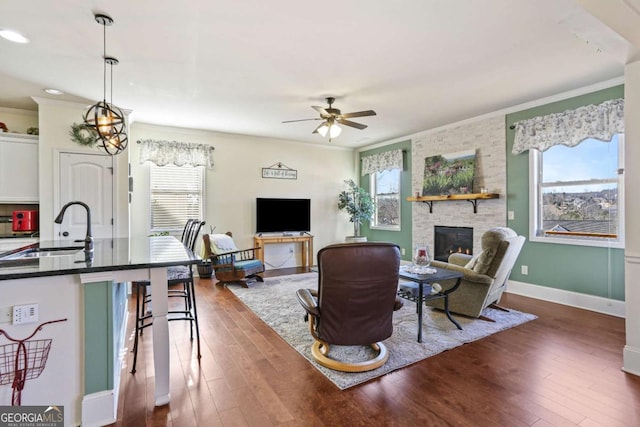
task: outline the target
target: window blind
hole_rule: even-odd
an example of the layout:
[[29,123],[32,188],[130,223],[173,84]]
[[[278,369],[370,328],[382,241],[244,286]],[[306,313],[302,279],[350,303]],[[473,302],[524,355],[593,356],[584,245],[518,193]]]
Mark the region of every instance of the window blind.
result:
[[204,168],[187,166],[177,167],[172,165],[162,166],[151,165],[150,172],[151,214],[151,231],[170,230],[181,230],[188,219],[203,218],[203,189]]

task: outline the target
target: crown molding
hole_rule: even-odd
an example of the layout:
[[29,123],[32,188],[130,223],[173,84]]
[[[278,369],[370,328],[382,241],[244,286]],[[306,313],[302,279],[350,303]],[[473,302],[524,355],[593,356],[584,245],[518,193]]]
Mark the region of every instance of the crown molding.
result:
[[419,135],[427,135],[471,123],[517,112],[563,100],[610,88],[624,83],[624,76],[614,78],[591,85],[568,91],[562,92],[558,94],[542,98],[489,113],[455,122],[407,135],[387,141],[378,143],[363,147],[357,149],[358,152],[366,151],[414,138]]

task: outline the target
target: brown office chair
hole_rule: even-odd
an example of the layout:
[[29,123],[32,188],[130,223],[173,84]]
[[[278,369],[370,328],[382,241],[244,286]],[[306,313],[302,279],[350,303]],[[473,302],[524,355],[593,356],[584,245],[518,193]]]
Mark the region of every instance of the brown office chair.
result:
[[[168,291],[168,297],[183,299],[183,307],[168,310],[168,321],[181,320],[190,321],[190,339],[193,340],[195,326],[197,345],[197,357],[201,359],[199,328],[197,314],[196,300],[193,276],[192,265],[183,265],[179,266],[172,266],[167,269]],[[153,318],[151,313],[147,313],[147,307],[152,301],[152,295],[146,291],[150,281],[136,281],[131,284],[136,293],[136,312],[134,346],[132,350],[134,357],[131,373],[136,373],[138,342],[138,337],[142,335],[145,328],[153,325]],[[193,252],[200,232],[206,222],[195,219],[188,219],[182,233],[181,240],[184,246]]]
[[[302,289],[297,291],[298,300],[306,311],[309,319],[311,336],[316,340],[312,346],[312,355],[319,364],[331,369],[348,372],[361,372],[375,369],[383,365],[388,359],[388,352],[382,341],[390,337],[393,331],[393,311],[402,307],[402,301],[396,297],[398,285],[400,261],[400,249],[396,244],[379,242],[330,245],[320,250],[317,255],[319,274],[318,290]],[[330,344],[346,346],[369,345],[377,352],[377,356],[371,360],[352,363],[333,359],[329,354]]]

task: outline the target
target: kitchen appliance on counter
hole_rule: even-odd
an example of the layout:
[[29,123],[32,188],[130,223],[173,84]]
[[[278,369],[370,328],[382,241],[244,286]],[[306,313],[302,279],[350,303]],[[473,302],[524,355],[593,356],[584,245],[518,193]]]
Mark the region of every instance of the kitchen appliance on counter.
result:
[[12,222],[12,232],[33,232],[38,231],[38,210],[17,210],[13,211]]

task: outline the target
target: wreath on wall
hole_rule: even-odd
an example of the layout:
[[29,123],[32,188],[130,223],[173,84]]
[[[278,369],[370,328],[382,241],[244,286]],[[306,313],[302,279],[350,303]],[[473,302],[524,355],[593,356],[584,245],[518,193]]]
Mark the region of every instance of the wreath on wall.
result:
[[89,146],[94,145],[98,137],[97,131],[93,128],[83,123],[81,124],[74,123],[71,127],[69,134],[73,141],[78,144],[84,146]]

